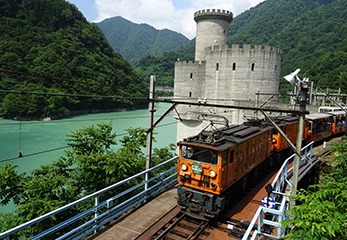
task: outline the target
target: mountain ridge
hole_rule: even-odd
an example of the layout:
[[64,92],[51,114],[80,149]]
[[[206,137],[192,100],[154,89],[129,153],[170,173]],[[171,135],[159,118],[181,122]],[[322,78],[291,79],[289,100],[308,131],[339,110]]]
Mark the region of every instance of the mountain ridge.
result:
[[141,24],[134,23],[120,16],[116,16],[111,18],[106,19],[99,23],[97,23],[100,28],[103,32],[106,38],[115,52],[119,52],[129,63],[133,64],[143,57],[148,54],[156,56],[166,51],[172,50],[189,41],[183,34],[167,29],[158,30],[151,26],[145,23],[139,23]]

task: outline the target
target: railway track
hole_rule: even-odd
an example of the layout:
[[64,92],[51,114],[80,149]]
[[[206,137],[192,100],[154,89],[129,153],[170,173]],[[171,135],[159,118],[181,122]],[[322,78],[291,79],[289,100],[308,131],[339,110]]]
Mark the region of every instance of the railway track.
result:
[[[228,236],[228,239],[242,239],[243,236],[250,222],[241,221],[219,217],[211,221],[206,221],[202,220],[194,219],[180,212],[179,208],[175,207],[168,213],[154,224],[146,231],[136,238],[136,240],[179,240],[188,239],[192,240],[196,239],[200,240],[209,239],[209,237],[213,232],[215,236]],[[212,239],[218,239],[217,237]]]
[[188,239],[192,240],[197,239],[201,240],[206,239],[210,234],[211,230],[212,229],[208,228],[209,222],[195,219],[193,219],[182,213],[178,207],[175,207],[161,219],[150,227],[149,229],[138,237],[137,240],[142,240],[146,239],[155,240],[163,239],[168,240],[173,240]]
[[160,235],[155,237],[155,240],[166,239],[175,240],[184,239],[188,239],[192,240],[197,239],[206,239],[210,234],[210,232],[206,229],[209,223],[208,221],[202,221],[194,220],[188,217],[184,214],[182,214],[179,218],[175,219],[176,220],[163,231],[159,234]]
[[225,213],[234,208],[238,203],[243,201],[251,191],[257,189],[260,182],[277,171],[278,166],[276,166],[270,171],[265,171],[260,174],[257,179],[259,182],[250,181],[245,190],[239,191],[235,198],[227,204],[227,210],[218,217],[210,221],[205,221],[191,218],[180,211],[179,207],[175,207],[169,212],[155,223],[143,233],[135,239],[140,240],[151,240],[168,239],[172,240],[191,239],[197,239],[201,240],[216,239],[241,240],[248,227],[249,223],[250,222],[233,219],[229,217],[225,217]]

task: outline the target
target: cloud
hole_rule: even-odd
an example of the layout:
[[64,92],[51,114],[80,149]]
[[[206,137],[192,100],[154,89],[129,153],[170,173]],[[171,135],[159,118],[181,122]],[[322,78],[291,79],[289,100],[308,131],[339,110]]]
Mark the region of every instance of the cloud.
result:
[[93,22],[99,22],[107,18],[118,16],[120,16],[135,23],[146,23],[158,29],[163,29],[165,28],[182,33],[187,37],[191,39],[195,37],[196,31],[196,24],[193,18],[194,12],[201,9],[225,9],[233,12],[234,16],[259,3],[262,0],[217,0],[213,1],[209,0],[95,0],[95,6],[98,12],[98,17]]

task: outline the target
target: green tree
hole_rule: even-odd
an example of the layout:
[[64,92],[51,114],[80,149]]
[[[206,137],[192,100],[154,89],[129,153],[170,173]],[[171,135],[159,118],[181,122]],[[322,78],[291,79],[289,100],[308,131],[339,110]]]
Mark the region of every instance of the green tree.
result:
[[347,215],[346,211],[347,207],[347,151],[347,142],[336,144],[332,149],[336,156],[335,160],[338,164],[333,168],[331,173],[326,176],[323,183],[310,186],[308,191],[301,189],[295,197],[301,204],[294,206],[289,212],[293,217],[293,219],[283,221],[284,226],[288,228],[288,234],[283,238],[286,239],[347,239]]
[[[17,207],[14,212],[6,214],[0,214],[0,233],[60,207],[138,173],[145,169],[145,155],[142,151],[146,145],[147,137],[146,130],[141,128],[131,128],[127,129],[128,134],[119,139],[120,147],[116,152],[111,148],[117,143],[116,134],[112,132],[112,125],[104,123],[82,128],[73,132],[66,138],[72,150],[65,150],[65,155],[49,164],[42,165],[30,173],[19,174],[16,170],[17,166],[7,163],[0,166],[0,205],[6,205],[12,200]],[[94,202],[90,201],[80,205],[24,230],[18,233],[17,237],[27,239],[93,206]],[[154,165],[173,157],[169,147],[153,150]],[[103,201],[138,183],[142,179],[138,179],[99,197]],[[130,196],[127,195],[119,202]],[[64,233],[59,232],[57,236]]]

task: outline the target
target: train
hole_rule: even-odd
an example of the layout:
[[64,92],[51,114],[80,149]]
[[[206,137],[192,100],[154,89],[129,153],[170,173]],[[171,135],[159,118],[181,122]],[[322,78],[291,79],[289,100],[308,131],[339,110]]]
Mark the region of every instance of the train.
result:
[[[280,135],[272,125],[263,120],[252,121],[237,125],[210,128],[206,128],[198,134],[184,139],[178,142],[179,156],[177,166],[178,180],[179,186],[177,190],[177,206],[186,214],[195,218],[209,220],[219,215],[224,209],[227,203],[235,197],[239,190],[244,190],[248,181],[256,178],[262,171],[287,158],[292,153],[287,143]],[[305,116],[303,136],[303,143],[317,142],[332,136],[344,133],[346,129],[346,114],[343,110],[334,112],[314,113]],[[275,122],[295,145],[298,125],[298,117],[292,116],[279,116],[274,118]]]

